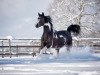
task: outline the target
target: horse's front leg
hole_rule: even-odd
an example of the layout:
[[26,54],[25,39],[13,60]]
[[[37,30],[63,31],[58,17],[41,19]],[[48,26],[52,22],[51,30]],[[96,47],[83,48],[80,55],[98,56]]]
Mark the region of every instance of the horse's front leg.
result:
[[46,48],[46,44],[43,40],[41,43],[40,52],[40,54],[46,53],[47,47]]
[[46,46],[42,48],[40,52],[40,54],[42,54],[46,52],[47,48]]

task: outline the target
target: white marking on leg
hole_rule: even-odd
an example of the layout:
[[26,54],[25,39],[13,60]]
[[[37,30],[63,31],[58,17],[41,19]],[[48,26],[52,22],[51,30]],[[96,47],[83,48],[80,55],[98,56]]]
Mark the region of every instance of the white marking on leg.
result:
[[51,50],[50,50],[52,54],[51,56],[50,54],[50,59],[53,59],[57,57],[57,50],[54,49],[56,48],[51,48]]
[[51,54],[51,47],[47,49],[46,53]]
[[41,49],[40,54],[43,54],[47,49],[46,45],[45,47]]

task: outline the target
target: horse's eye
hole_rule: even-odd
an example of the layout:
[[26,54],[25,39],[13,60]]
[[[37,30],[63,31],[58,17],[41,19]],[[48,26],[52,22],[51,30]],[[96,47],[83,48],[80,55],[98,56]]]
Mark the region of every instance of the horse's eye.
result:
[[38,20],[40,19],[39,17]]
[[40,18],[38,18],[38,21],[40,21]]

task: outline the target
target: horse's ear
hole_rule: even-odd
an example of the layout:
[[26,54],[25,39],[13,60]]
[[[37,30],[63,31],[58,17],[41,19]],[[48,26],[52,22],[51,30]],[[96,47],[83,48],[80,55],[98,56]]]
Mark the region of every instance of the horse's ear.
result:
[[44,12],[42,12],[42,16],[44,16]]
[[41,16],[40,12],[39,14],[38,12],[38,16]]

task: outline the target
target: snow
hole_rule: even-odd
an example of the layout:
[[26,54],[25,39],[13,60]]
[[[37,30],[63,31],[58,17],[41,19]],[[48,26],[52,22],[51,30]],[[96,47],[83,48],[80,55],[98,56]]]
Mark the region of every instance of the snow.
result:
[[48,63],[40,64],[35,64],[29,65],[31,64],[27,65],[26,64],[24,65],[18,65],[20,64],[14,65],[2,65],[0,68],[0,70],[2,70],[0,74],[1,75],[7,75],[5,74],[10,75],[8,74],[13,75],[17,75],[15,74],[20,75],[20,74],[29,75],[99,75],[99,72],[97,71],[100,71],[99,69],[100,69],[99,63],[94,62],[94,63],[96,66],[97,67],[93,66],[92,67],[93,63],[88,62],[91,63],[89,65],[86,63],[77,63],[79,64],[75,63],[70,63],[64,64],[66,63],[62,64],[64,63],[60,63],[46,64]]
[[[100,0],[54,0],[54,1],[50,6],[48,9],[49,14],[52,18],[53,20],[54,28],[57,30],[62,30],[67,29],[68,26],[72,24],[79,24],[81,26],[81,30],[82,34],[80,34],[80,37],[100,37],[99,32],[99,31],[98,27],[100,26],[100,22],[99,18],[100,12],[99,14],[100,10],[99,11],[100,7]],[[94,33],[95,31],[95,35]]]
[[[91,51],[90,52],[91,48],[87,46],[88,47],[72,47],[69,53],[66,49],[67,49],[65,46],[60,49],[60,52],[57,56],[57,51],[56,50],[52,48],[51,51],[49,50],[47,50],[48,52],[49,53],[51,52],[52,53],[50,56],[50,54],[41,54],[45,52],[44,51],[40,51],[42,52],[40,54],[36,54],[38,55],[34,57],[32,56],[21,56],[9,58],[9,57],[2,58],[1,56],[0,60],[0,64],[27,64],[25,63],[29,64],[40,63],[56,63],[54,62],[58,63],[56,62],[60,63],[58,62],[63,63],[67,63],[72,62],[70,63],[74,62],[87,61],[99,61],[100,59],[100,54],[98,53],[96,54]],[[45,48],[43,49],[42,50],[43,50],[47,49]],[[26,62],[28,61],[28,63]]]
[[11,40],[15,38],[12,36],[6,36],[6,39],[10,39]]
[[54,49],[50,49],[53,54],[54,55],[44,54],[37,54],[37,56],[35,57],[30,56],[26,56],[22,57],[23,56],[8,58],[0,58],[0,75],[18,75],[22,74],[27,75],[100,75],[100,54],[95,54],[90,52],[91,48],[89,47],[72,47],[70,52],[67,52],[66,48],[65,46],[61,48],[60,51],[59,55],[56,54],[56,50]]

